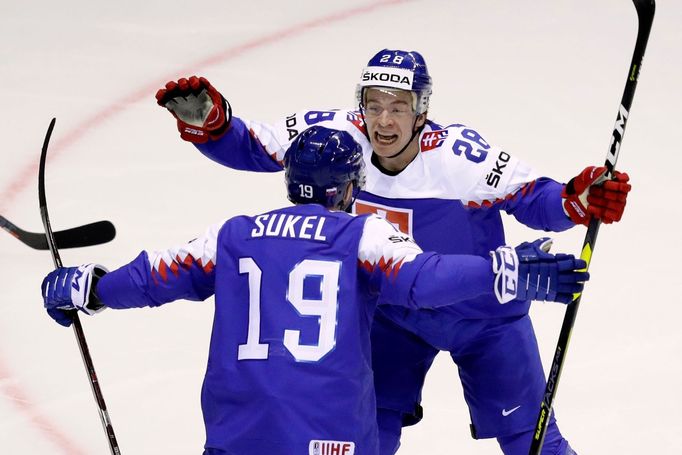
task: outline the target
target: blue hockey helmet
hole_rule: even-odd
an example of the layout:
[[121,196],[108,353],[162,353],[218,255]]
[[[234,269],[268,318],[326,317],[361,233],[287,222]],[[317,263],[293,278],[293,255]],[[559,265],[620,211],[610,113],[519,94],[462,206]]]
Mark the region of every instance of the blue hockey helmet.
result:
[[353,182],[353,200],[365,184],[365,167],[361,147],[348,132],[335,130],[319,126],[312,126],[300,134],[289,147],[284,157],[285,176],[288,198],[291,202],[300,204],[317,203],[329,208],[346,209],[349,204],[344,204],[344,196],[348,182]]
[[413,93],[413,109],[418,114],[423,114],[428,110],[429,100],[432,90],[432,80],[429,75],[425,60],[421,54],[415,51],[394,50],[384,49],[372,57],[362,72],[361,79],[356,88],[356,101],[362,107],[364,103],[364,92],[367,87],[382,87],[409,91]]

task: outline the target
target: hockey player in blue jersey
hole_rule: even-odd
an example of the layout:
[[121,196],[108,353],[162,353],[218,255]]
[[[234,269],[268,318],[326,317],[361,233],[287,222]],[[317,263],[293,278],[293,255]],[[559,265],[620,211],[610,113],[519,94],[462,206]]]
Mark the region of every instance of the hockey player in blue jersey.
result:
[[414,308],[458,304],[479,295],[491,295],[499,309],[515,305],[524,306],[524,299],[570,301],[573,292],[581,292],[588,273],[579,271],[586,264],[570,255],[549,255],[547,238],[513,248],[502,246],[487,256],[425,254],[410,238],[376,215],[350,215],[344,212],[365,183],[362,149],[348,133],[315,126],[299,136],[284,157],[288,197],[298,205],[254,216],[239,216],[211,227],[204,235],[179,247],[159,252],[144,251],[130,263],[109,273],[97,264],[60,268],[47,275],[42,286],[45,307],[52,318],[66,327],[71,324],[70,310],[77,309],[91,315],[107,308],[155,307],[178,299],[203,300],[215,293],[215,316],[201,401],[207,436],[204,454],[257,455],[378,455],[379,449],[375,396],[371,368],[370,327],[377,304]]
[[[232,116],[230,104],[206,79],[194,77],[169,83],[157,93],[157,101],[174,115],[182,138],[193,143],[207,157],[231,168],[265,172],[281,171],[283,155],[289,143],[310,126],[321,125],[349,132],[362,146],[367,169],[367,184],[354,203],[354,213],[377,213],[410,235],[426,250],[484,256],[506,242],[500,212],[505,211],[522,223],[538,230],[560,231],[588,223],[593,216],[608,224],[621,219],[630,185],[627,174],[615,172],[613,181],[604,182],[604,168],[588,167],[565,185],[543,176],[508,152],[489,143],[476,129],[457,123],[438,124],[427,117],[432,84],[424,59],[416,52],[381,50],[369,62],[357,87],[357,107],[349,110],[310,110],[294,113],[271,125]],[[480,296],[463,305],[422,311],[393,307],[380,308],[374,322],[372,337],[373,361],[383,455],[393,454],[398,447],[402,427],[421,420],[420,400],[424,377],[438,351],[448,351],[457,365],[472,420],[471,431],[475,438],[497,438],[505,455],[527,454],[545,382],[533,328],[528,313],[528,305],[507,306],[502,314],[491,296]],[[552,419],[545,441],[542,454],[568,454],[573,452]]]

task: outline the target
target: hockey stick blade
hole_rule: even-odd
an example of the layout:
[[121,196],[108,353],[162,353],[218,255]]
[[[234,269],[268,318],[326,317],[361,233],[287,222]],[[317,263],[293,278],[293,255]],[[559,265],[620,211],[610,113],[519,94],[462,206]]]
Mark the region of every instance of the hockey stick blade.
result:
[[[120,455],[120,450],[106,406],[81,323],[77,311],[72,311],[72,326],[91,388],[94,397],[97,404],[100,418],[107,440],[112,455]],[[48,245],[56,268],[62,267],[62,263],[51,226],[47,207],[45,185],[45,166],[49,141],[56,122],[54,117],[49,126],[44,140],[39,163],[38,189],[40,212]]]
[[[116,234],[116,230],[114,226],[110,221],[103,220],[55,232],[54,236],[57,248],[62,249],[86,247],[107,243],[114,239]],[[20,228],[0,214],[0,227],[26,245],[34,249],[41,250],[48,250],[47,236],[43,233],[29,232]]]
[[[633,0],[638,15],[638,28],[635,46],[615,124],[605,162],[608,176],[611,176],[615,168],[637,83],[655,12],[655,0]],[[542,448],[547,428],[550,422],[553,403],[555,398],[564,364],[566,353],[582,295],[577,293],[573,302],[568,305],[565,314],[549,373],[536,424],[529,452],[530,455],[540,455]],[[601,221],[593,218],[588,227],[581,252],[581,259],[585,260],[588,269],[592,258]]]

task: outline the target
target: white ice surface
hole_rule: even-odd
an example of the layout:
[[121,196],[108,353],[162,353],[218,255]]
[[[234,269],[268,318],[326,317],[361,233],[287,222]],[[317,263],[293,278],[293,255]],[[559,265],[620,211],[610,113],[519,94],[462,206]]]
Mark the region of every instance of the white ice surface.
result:
[[[270,121],[305,107],[329,108],[351,106],[356,79],[368,58],[383,47],[416,49],[424,54],[435,82],[430,116],[437,121],[467,123],[548,175],[565,181],[587,165],[603,163],[637,32],[635,9],[628,0],[481,1],[321,1],[180,2],[176,0],[93,2],[81,0],[4,2],[0,2],[0,213],[27,230],[40,231],[35,167],[46,127],[54,115],[57,119],[47,171],[48,198],[53,227],[57,229],[110,218],[119,229],[115,242],[99,247],[61,252],[65,265],[94,261],[116,268],[145,248],[161,248],[181,243],[227,215],[257,212],[286,204],[281,174],[257,175],[227,170],[207,160],[179,138],[172,118],[155,104],[154,93],[165,81],[189,74],[205,75],[226,95],[238,116]],[[622,224],[602,227],[591,269],[593,280],[585,290],[556,402],[560,427],[581,454],[682,454],[680,295],[681,161],[682,3],[661,0],[617,167],[630,172],[634,189]],[[55,325],[42,311],[39,284],[52,265],[49,253],[32,251],[2,232],[0,244],[0,454],[105,454],[108,450],[72,331]],[[212,319],[212,304],[183,302],[157,309],[106,313],[82,321],[123,454],[200,454],[204,436],[198,401]],[[499,454],[495,441],[473,441],[468,434],[468,415],[454,365],[442,354],[426,379],[423,423],[405,430],[401,455]],[[535,305],[532,313],[545,364],[549,364],[564,311],[558,304]],[[579,253],[585,229],[556,235],[555,249]],[[539,236],[507,218],[510,244]]]

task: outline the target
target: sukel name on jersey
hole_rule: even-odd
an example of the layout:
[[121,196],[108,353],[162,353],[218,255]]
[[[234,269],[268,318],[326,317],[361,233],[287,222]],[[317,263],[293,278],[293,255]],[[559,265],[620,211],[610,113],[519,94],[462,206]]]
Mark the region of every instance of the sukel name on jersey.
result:
[[327,217],[321,216],[303,216],[281,213],[271,213],[262,215],[256,217],[254,221],[257,227],[251,230],[251,237],[273,237],[292,238],[322,241],[326,241],[326,237],[322,231]]

